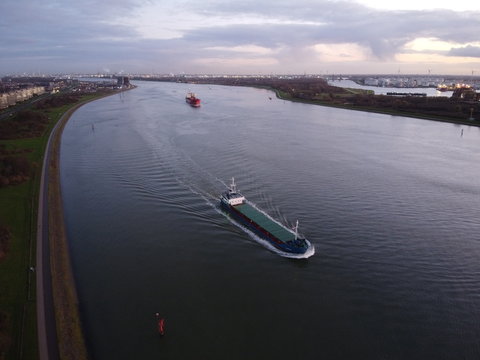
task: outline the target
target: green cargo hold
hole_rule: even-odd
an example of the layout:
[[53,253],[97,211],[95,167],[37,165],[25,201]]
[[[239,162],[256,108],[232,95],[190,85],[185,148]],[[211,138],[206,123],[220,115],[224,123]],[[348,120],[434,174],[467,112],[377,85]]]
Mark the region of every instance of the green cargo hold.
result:
[[289,231],[279,224],[249,204],[245,203],[243,204],[234,206],[234,208],[247,217],[252,220],[256,223],[261,227],[280,240],[284,242],[291,240],[295,240],[295,234]]

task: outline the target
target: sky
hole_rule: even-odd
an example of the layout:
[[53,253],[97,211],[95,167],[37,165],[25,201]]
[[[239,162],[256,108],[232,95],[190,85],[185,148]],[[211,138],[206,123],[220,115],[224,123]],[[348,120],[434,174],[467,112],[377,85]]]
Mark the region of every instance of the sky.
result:
[[0,74],[65,73],[224,74],[401,74],[480,75],[480,2],[475,0],[404,0],[400,1],[374,0],[202,0],[0,0]]

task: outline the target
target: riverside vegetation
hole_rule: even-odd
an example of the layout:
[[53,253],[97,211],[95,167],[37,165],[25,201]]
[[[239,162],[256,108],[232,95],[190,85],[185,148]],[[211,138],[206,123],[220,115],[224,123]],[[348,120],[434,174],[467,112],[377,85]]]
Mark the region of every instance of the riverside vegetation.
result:
[[[59,94],[43,100],[31,106],[29,110],[24,110],[0,122],[0,289],[0,360],[13,359],[37,359],[35,276],[35,247],[39,184],[44,153],[51,130],[65,112],[84,103],[103,96],[109,95],[113,92],[90,94]],[[67,292],[74,293],[74,287],[73,280],[67,276],[65,282],[56,287],[68,287]],[[61,253],[55,253],[54,258],[68,259],[68,250],[61,246],[57,246]],[[55,308],[57,313],[72,312],[68,304],[61,304]],[[63,272],[63,269],[53,270],[52,277],[54,282],[56,276],[63,278],[65,274],[55,274],[55,272]],[[60,328],[58,337],[61,342],[63,334]],[[54,147],[59,145],[60,135],[58,135]],[[60,194],[54,194],[53,197],[60,199]],[[63,312],[59,307],[63,307],[67,310]],[[78,338],[82,334],[75,334]],[[53,217],[58,218],[57,213]]]

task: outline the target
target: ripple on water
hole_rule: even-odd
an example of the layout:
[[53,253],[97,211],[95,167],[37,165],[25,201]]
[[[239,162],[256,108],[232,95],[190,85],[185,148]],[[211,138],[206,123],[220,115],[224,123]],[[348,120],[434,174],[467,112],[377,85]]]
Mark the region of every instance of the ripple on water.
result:
[[[65,130],[62,142],[62,188],[81,305],[93,355],[96,359],[167,358],[243,359],[252,357],[317,359],[319,352],[327,359],[364,358],[393,358],[426,359],[477,358],[479,354],[480,319],[480,252],[478,206],[480,202],[480,171],[474,155],[479,153],[479,132],[466,128],[463,139],[458,136],[458,128],[448,124],[269,100],[270,92],[255,89],[160,83],[143,83],[123,98],[113,97],[85,105],[75,113]],[[220,211],[217,200],[233,176],[245,196],[273,218],[289,227],[299,218],[301,231],[315,248],[315,255],[302,260],[285,258],[260,239],[232,221]],[[166,314],[169,335],[159,344],[152,315],[159,310]],[[188,89],[199,94],[204,105],[198,110],[186,106],[183,98]],[[287,333],[289,341],[278,347],[278,339],[284,339]]]

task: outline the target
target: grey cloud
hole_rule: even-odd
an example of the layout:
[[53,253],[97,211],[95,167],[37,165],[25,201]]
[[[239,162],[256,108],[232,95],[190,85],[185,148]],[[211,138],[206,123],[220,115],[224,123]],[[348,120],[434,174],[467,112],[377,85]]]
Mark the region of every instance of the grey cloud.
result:
[[468,45],[468,46],[456,48],[451,49],[447,54],[449,56],[471,57],[476,58],[480,58],[480,46],[476,46]]
[[[92,11],[87,2],[82,3],[84,8],[76,6],[62,8],[58,2],[40,4],[34,3],[24,9],[12,5],[12,1],[7,1],[0,5],[1,18],[0,22],[7,29],[0,40],[0,50],[4,53],[34,53],[43,51],[54,52],[59,48],[66,49],[74,47],[84,47],[89,44],[101,45],[103,38],[120,39],[131,38],[135,35],[133,30],[122,25],[112,26],[102,21],[96,21],[86,15],[86,11]],[[96,16],[102,16],[102,12],[98,12]],[[125,0],[119,3],[127,3]],[[104,14],[102,19],[106,19]]]

